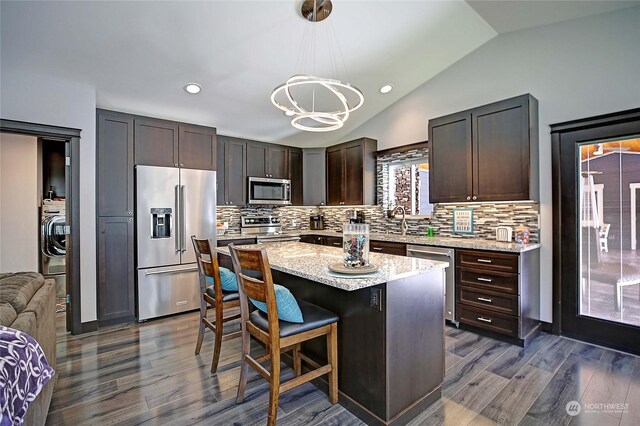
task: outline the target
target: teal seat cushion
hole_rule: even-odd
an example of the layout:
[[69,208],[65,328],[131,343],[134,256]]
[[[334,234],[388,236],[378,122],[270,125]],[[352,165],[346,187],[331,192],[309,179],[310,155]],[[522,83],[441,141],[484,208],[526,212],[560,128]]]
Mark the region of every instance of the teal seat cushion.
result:
[[[301,310],[295,298],[287,288],[278,284],[274,284],[274,290],[276,298],[277,308],[277,315],[280,320],[295,323],[303,323],[303,318]],[[267,313],[267,308],[266,303],[260,302],[250,299],[253,305],[257,307],[261,312]]]
[[[221,286],[223,291],[238,292],[238,287],[237,279],[236,274],[224,267],[220,267],[219,269],[221,281]],[[213,278],[208,276],[207,275],[206,279],[212,286],[214,283]]]

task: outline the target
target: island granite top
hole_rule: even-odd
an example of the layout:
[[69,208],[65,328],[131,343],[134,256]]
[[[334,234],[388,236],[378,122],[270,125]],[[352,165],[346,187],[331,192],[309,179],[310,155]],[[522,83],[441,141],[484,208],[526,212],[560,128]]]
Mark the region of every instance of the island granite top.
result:
[[[247,245],[241,247],[266,247],[271,268],[275,270],[348,291],[352,291],[412,276],[424,272],[428,272],[449,266],[448,262],[436,261],[377,253],[369,253],[369,261],[380,268],[378,272],[369,276],[361,276],[357,278],[345,278],[337,277],[328,270],[328,265],[337,262],[342,262],[342,252],[341,248],[295,242],[275,242],[263,244]],[[230,253],[227,246],[215,248],[220,253],[228,255]]]
[[[540,248],[540,243],[531,243],[525,244],[502,242],[476,238],[450,237],[445,237],[435,236],[433,237],[410,235],[403,236],[395,234],[371,233],[369,238],[373,241],[380,241],[400,243],[430,246],[435,246],[468,249],[496,251],[505,252],[520,253]],[[313,231],[309,230],[301,230],[297,231],[287,231],[282,234],[289,235],[314,235],[323,236],[342,237],[342,233],[338,231],[328,230]],[[230,233],[216,238],[219,240],[233,240],[237,239],[254,238],[249,235],[243,235],[239,233]]]

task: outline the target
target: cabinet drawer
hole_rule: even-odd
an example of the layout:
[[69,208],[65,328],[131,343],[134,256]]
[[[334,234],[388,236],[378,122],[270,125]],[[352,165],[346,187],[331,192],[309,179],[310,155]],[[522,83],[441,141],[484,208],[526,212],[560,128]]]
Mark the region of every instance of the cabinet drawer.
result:
[[370,241],[370,251],[373,253],[382,253],[389,254],[393,255],[406,256],[406,244],[389,242],[375,241]]
[[322,245],[323,243],[323,238],[322,236],[310,235],[302,235],[300,238],[300,242],[313,244]]
[[518,274],[504,274],[496,272],[487,272],[480,270],[474,270],[462,268],[457,268],[457,285],[464,285],[486,290],[515,294],[519,294],[518,287]]
[[323,238],[323,244],[327,246],[342,247],[343,243],[343,241],[342,237],[338,237],[326,236],[324,237]]
[[479,269],[511,273],[518,273],[518,264],[519,254],[514,254],[493,252],[474,250],[457,250],[456,258],[458,267],[470,267]]
[[519,312],[518,302],[520,298],[516,295],[511,295],[477,289],[472,287],[460,286],[457,289],[457,301],[479,308],[485,309],[517,316]]
[[492,331],[498,333],[508,335],[514,337],[518,336],[518,328],[519,318],[482,309],[474,308],[458,303],[457,310],[458,320],[462,323]]

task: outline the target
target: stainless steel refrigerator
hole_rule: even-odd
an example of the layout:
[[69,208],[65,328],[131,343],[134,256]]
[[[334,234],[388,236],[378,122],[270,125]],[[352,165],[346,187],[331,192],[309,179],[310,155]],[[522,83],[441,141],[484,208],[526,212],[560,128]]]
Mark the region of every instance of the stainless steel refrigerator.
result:
[[190,236],[195,235],[200,238],[211,238],[215,243],[216,205],[216,171],[210,171],[149,166],[136,166],[137,185],[136,202],[138,317],[139,321],[199,308],[201,295],[200,294],[196,259]]

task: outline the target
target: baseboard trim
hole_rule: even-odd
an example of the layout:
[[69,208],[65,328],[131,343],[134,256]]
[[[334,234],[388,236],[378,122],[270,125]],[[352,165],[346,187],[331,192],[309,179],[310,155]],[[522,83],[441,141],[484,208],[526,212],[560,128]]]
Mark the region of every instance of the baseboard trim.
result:
[[98,320],[88,322],[80,323],[80,332],[75,334],[82,334],[97,331],[98,329]]
[[540,321],[541,327],[541,331],[552,334],[556,334],[553,331],[553,324],[548,322]]

